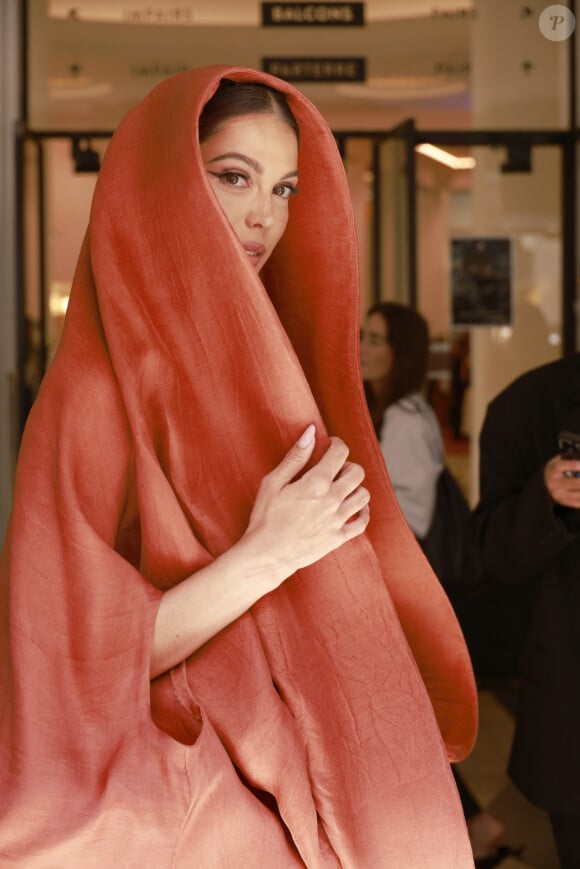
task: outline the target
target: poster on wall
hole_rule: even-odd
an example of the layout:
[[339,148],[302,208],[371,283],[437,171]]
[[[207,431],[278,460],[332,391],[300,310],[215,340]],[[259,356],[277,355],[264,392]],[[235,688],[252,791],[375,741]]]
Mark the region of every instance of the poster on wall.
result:
[[451,239],[451,320],[453,325],[462,326],[503,326],[512,324],[512,287],[511,242],[510,238],[490,237],[463,237]]

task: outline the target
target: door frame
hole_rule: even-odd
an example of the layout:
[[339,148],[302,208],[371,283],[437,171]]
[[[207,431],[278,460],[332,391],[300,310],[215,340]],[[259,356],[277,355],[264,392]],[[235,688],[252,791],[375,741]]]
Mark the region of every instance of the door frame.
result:
[[371,141],[373,182],[372,225],[372,295],[375,302],[381,299],[382,252],[377,240],[381,238],[382,216],[379,146],[390,139],[397,138],[405,141],[407,167],[407,226],[409,258],[409,302],[415,308],[418,298],[417,275],[418,258],[416,145],[427,143],[440,146],[457,146],[462,147],[485,146],[498,148],[556,146],[561,151],[561,200],[560,219],[562,243],[562,355],[566,356],[576,352],[578,339],[576,323],[577,285],[577,215],[576,192],[577,183],[576,148],[580,135],[579,130],[439,130],[417,129],[412,118],[389,130],[348,130],[334,133],[344,154],[348,139],[367,139]]

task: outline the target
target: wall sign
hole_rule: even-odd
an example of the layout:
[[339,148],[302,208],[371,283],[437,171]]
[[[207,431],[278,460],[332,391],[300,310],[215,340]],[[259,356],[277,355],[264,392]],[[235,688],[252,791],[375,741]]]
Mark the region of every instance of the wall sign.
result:
[[291,3],[266,3],[262,4],[262,26],[364,26],[364,3],[360,2],[349,3],[343,2],[332,3],[328,2],[312,3],[297,2]]
[[366,58],[262,58],[262,70],[290,82],[364,82],[366,78]]
[[149,3],[136,0],[119,0],[115,3],[104,3],[100,0],[45,0],[44,4],[38,4],[47,7],[48,19],[61,19],[85,23],[90,22],[160,25],[191,26],[197,23],[197,11],[194,18],[195,3],[165,2]]

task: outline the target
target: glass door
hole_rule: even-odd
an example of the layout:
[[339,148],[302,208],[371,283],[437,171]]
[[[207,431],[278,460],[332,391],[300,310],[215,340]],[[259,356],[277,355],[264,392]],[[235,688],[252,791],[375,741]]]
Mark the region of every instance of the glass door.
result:
[[522,372],[576,349],[576,309],[575,220],[573,194],[569,181],[573,150],[565,134],[557,131],[418,131],[409,120],[389,131],[345,136],[346,165],[357,216],[367,214],[366,228],[358,217],[359,233],[364,240],[361,271],[366,292],[362,308],[376,300],[393,300],[416,307],[428,321],[432,340],[428,392],[444,432],[449,455],[460,455],[462,482],[473,501],[477,495],[477,440],[488,402]]
[[446,143],[441,132],[428,141],[418,144],[416,166],[417,236],[417,306],[427,319],[440,357],[431,374],[432,401],[445,434],[449,456],[468,454],[467,466],[461,465],[465,486],[474,502],[478,496],[477,442],[489,400],[523,372],[560,357],[573,343],[573,304],[575,281],[568,245],[573,237],[574,213],[569,209],[566,185],[566,145],[557,134],[451,134]]
[[90,138],[80,133],[27,135],[20,142],[21,188],[21,214],[23,247],[21,255],[22,291],[20,301],[21,338],[20,367],[20,431],[23,426],[44,374],[60,341],[74,271],[88,221],[91,201],[99,167],[109,136],[105,134]]

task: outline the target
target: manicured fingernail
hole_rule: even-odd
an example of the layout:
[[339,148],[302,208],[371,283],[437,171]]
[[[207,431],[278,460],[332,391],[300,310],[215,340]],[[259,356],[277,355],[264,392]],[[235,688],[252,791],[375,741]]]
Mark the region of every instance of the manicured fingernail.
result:
[[315,434],[315,426],[312,424],[308,426],[308,427],[297,442],[297,446],[303,449],[309,446],[312,442],[314,438]]

